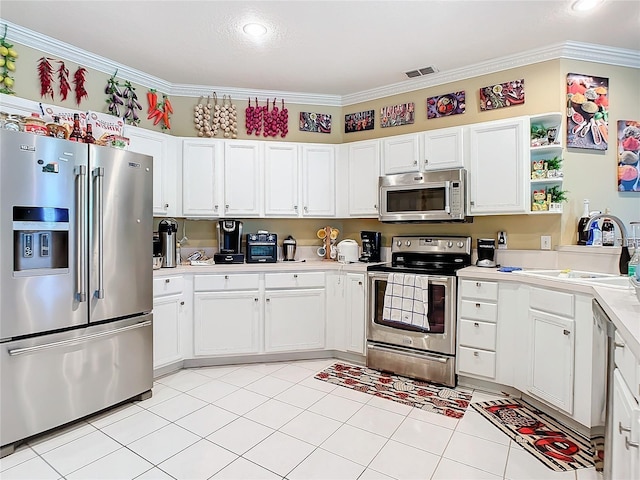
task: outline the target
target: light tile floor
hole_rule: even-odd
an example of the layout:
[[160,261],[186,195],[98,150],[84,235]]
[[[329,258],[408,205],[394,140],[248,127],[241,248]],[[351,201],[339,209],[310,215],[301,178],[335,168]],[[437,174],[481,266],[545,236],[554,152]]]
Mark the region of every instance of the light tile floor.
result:
[[[598,480],[602,477],[592,469],[555,473],[545,467],[471,408],[459,420],[413,408],[313,379],[314,374],[335,362],[331,359],[188,369],[157,379],[151,400],[127,404],[23,445],[12,455],[0,460],[0,476],[3,480],[22,479],[251,479],[357,479],[362,480],[385,479],[465,480],[472,479],[537,480]],[[485,401],[496,397],[475,391],[472,401]]]

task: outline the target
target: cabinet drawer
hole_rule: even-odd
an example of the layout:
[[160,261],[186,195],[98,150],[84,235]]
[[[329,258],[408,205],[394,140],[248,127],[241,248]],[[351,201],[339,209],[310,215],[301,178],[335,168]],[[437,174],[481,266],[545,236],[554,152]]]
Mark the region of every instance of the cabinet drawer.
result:
[[217,291],[240,290],[257,290],[259,287],[259,274],[230,274],[226,275],[196,275],[194,278],[194,291]]
[[460,296],[477,299],[493,300],[497,300],[498,296],[498,283],[487,281],[461,280],[461,289]]
[[169,295],[178,294],[182,293],[184,284],[184,280],[182,276],[173,276],[171,277],[162,277],[153,279],[153,293],[154,297]]
[[530,308],[556,314],[567,317],[572,318],[574,317],[574,294],[532,287],[530,291]]
[[496,346],[496,324],[490,323],[480,322],[462,319],[459,326],[459,341],[460,345],[488,350],[495,350]]
[[305,272],[303,273],[279,273],[265,274],[265,289],[292,288],[325,287],[325,276],[324,272]]
[[463,317],[467,319],[488,321],[496,323],[497,319],[497,304],[479,301],[462,299],[460,306],[460,317]]
[[490,378],[495,378],[495,352],[492,352],[464,347],[460,347],[458,353],[458,369],[459,373],[465,373]]
[[639,361],[633,354],[617,331],[615,333],[615,364],[619,370],[629,389],[636,397],[640,399],[640,388],[638,384],[640,383],[640,366]]

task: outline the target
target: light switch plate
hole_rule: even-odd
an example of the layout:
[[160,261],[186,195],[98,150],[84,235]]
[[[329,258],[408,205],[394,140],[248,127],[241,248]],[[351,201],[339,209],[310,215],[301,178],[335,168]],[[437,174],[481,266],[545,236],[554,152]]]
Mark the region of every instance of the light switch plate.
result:
[[541,249],[544,250],[551,250],[551,236],[545,235],[544,235],[540,237],[541,241]]

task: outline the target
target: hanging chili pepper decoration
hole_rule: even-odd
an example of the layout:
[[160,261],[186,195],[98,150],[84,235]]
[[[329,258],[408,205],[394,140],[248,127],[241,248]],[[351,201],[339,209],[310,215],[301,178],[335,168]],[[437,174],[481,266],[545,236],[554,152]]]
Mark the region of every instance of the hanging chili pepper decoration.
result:
[[88,98],[88,93],[85,88],[86,76],[87,71],[84,67],[79,67],[74,74],[74,78],[73,82],[75,87],[75,96],[76,104],[79,106],[83,98]]
[[53,68],[50,62],[51,59],[42,56],[38,63],[38,73],[41,87],[40,92],[42,98],[49,96],[53,99],[54,98],[53,79]]
[[66,67],[64,61],[60,60],[58,62],[59,66],[57,70],[58,79],[59,83],[59,91],[62,101],[66,100],[71,89],[69,82],[69,71]]

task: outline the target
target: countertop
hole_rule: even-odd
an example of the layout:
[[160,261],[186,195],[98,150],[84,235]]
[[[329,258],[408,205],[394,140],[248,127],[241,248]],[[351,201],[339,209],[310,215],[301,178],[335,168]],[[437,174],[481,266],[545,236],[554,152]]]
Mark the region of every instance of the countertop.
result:
[[640,304],[632,288],[617,288],[589,285],[566,279],[543,278],[514,273],[501,272],[496,268],[486,268],[471,266],[457,271],[458,277],[465,279],[508,281],[531,285],[592,295],[601,305],[613,323],[618,332],[635,356],[640,360]]
[[198,266],[184,265],[173,268],[161,268],[153,271],[153,277],[180,274],[211,274],[242,273],[246,272],[257,273],[268,273],[293,271],[297,272],[304,271],[330,271],[360,273],[366,273],[367,267],[374,263],[351,263],[345,264],[332,260],[313,260],[309,261],[297,261],[291,262],[279,261],[275,263],[257,263],[197,265]]

